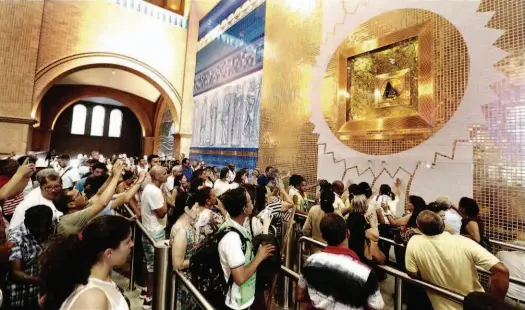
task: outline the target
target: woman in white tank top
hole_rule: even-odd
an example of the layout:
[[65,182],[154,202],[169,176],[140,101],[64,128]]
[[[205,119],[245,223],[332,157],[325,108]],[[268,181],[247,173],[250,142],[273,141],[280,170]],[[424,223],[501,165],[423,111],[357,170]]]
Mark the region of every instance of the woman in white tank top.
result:
[[110,272],[114,266],[124,264],[133,244],[131,237],[130,225],[129,221],[122,217],[109,215],[105,215],[94,219],[80,234],[67,236],[53,241],[44,251],[42,259],[42,270],[41,274],[43,295],[41,302],[44,309],[74,310],[87,309],[129,310],[129,305],[118,287],[110,278]]

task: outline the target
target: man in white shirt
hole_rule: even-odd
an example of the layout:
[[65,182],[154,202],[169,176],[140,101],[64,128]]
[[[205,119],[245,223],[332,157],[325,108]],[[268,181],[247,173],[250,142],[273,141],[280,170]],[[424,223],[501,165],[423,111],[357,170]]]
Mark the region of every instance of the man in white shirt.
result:
[[[228,191],[223,196],[223,203],[230,216],[219,229],[218,231],[229,230],[219,242],[218,247],[221,264],[226,282],[232,277],[233,283],[229,290],[225,299],[225,304],[226,308],[237,310],[246,309],[250,307],[253,303],[255,298],[255,290],[256,270],[260,263],[272,255],[275,250],[274,246],[268,244],[260,246],[255,257],[253,254],[253,247],[251,243],[251,235],[243,225],[245,221],[253,211],[253,204],[249,194],[243,187]],[[263,233],[267,233],[271,220],[267,215],[264,224]],[[241,236],[245,241],[241,241]]]
[[78,170],[74,167],[70,166],[70,157],[67,153],[59,156],[58,163],[61,168],[59,171],[60,176],[62,180],[62,185],[64,189],[72,189],[79,180],[80,180],[80,176]]
[[[141,207],[142,223],[149,235],[153,237],[157,241],[165,240],[165,234],[167,205],[166,200],[161,188],[167,179],[167,168],[160,166],[153,166],[150,171],[151,182],[145,186],[141,196]],[[153,273],[154,261],[154,246],[144,234],[142,240],[144,252],[144,258],[148,272],[147,281],[147,294],[144,302],[143,309],[151,309],[152,303],[153,285],[154,277]]]
[[58,173],[51,168],[40,171],[36,176],[37,180],[41,187],[32,190],[17,207],[14,212],[8,230],[9,231],[23,224],[25,217],[25,212],[30,208],[37,205],[45,205],[51,208],[53,215],[53,219],[55,223],[58,222],[59,217],[63,215],[63,213],[57,210],[52,200],[60,195],[62,191],[62,187]]
[[142,158],[139,160],[139,164],[136,166],[137,174],[143,171],[148,171],[149,167],[147,163],[146,159]]
[[228,166],[229,171],[228,172],[228,182],[232,183],[234,181],[235,177],[235,168],[234,164],[230,163]]
[[[525,252],[519,251],[499,251],[496,256],[502,261],[509,270],[511,276],[517,278],[521,280],[525,280]],[[507,295],[507,302],[514,305],[518,309],[525,309],[525,288],[522,286],[516,284],[510,283],[509,288]],[[509,243],[524,247],[525,247],[525,242],[521,241],[515,241]]]
[[335,199],[333,205],[334,206],[334,210],[338,211],[341,215],[345,215],[346,214],[345,205],[341,197],[343,194],[345,190],[344,185],[342,181],[337,180],[332,183],[332,189],[335,195]]

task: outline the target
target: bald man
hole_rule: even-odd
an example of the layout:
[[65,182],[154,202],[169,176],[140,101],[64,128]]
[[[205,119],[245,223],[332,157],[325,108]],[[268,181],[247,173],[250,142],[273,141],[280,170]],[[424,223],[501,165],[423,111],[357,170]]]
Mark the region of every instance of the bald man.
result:
[[332,189],[335,194],[335,198],[333,206],[334,206],[335,211],[343,215],[347,213],[347,211],[345,207],[345,203],[343,201],[341,197],[343,194],[345,190],[344,185],[342,181],[337,180],[332,183]]
[[[417,226],[424,235],[417,235],[411,238],[406,248],[406,265],[407,273],[411,276],[448,289],[462,295],[466,295],[472,292],[485,292],[479,281],[476,266],[480,267],[491,272],[491,294],[500,300],[504,300],[509,284],[509,273],[506,267],[494,256],[473,240],[459,235],[452,235],[444,230],[445,226],[439,214],[427,210],[420,213],[417,219]],[[429,291],[428,294],[434,309],[455,310],[461,310],[462,306]]]
[[[142,204],[141,205],[142,223],[149,235],[153,237],[157,242],[165,239],[166,216],[167,210],[167,205],[164,193],[162,192],[161,188],[166,181],[168,176],[166,167],[158,166],[153,166],[150,170],[151,183],[146,186],[143,191],[141,197]],[[146,236],[142,235],[142,241],[144,252],[144,260],[146,264],[148,274],[147,277],[147,292],[144,303],[143,309],[150,309],[152,302],[153,286],[154,276],[153,278],[154,256],[154,247]]]

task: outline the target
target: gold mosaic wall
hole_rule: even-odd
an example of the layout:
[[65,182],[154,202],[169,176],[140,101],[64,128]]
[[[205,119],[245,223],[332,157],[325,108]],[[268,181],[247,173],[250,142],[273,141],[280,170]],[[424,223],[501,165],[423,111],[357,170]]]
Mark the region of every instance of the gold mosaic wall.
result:
[[495,11],[495,15],[489,23],[488,27],[504,30],[505,34],[494,44],[507,52],[508,56],[495,66],[506,76],[505,80],[492,86],[499,99],[488,105],[484,109],[487,122],[484,126],[476,126],[471,129],[474,146],[474,197],[482,208],[482,213],[489,227],[489,233],[492,238],[500,240],[525,239],[525,58],[525,0],[487,0],[482,2],[479,12]]
[[[466,45],[457,29],[447,20],[436,14],[425,10],[406,9],[393,11],[378,16],[361,25],[341,44],[328,65],[323,84],[323,112],[326,120],[333,132],[337,134],[344,143],[355,150],[368,154],[381,155],[394,154],[415,147],[440,129],[452,116],[459,105],[465,89],[468,76],[469,60]],[[381,52],[372,51],[350,58],[348,65],[352,65],[356,61],[369,60],[370,71],[385,72],[392,72],[409,69],[413,72],[410,78],[412,86],[411,96],[419,96],[414,88],[418,87],[421,94],[424,88],[430,88],[430,97],[423,107],[423,97],[412,98],[412,107],[396,108],[389,107],[390,114],[381,113],[380,117],[387,117],[378,123],[376,117],[378,113],[361,113],[360,118],[365,117],[367,122],[346,123],[347,99],[351,107],[366,105],[367,99],[371,107],[375,104],[374,93],[371,89],[368,99],[364,94],[355,93],[354,88],[348,89],[341,88],[340,75],[343,68],[355,74],[365,69],[355,69],[342,66],[340,62],[346,60],[345,51],[374,42],[381,41],[390,36],[398,37],[399,41],[407,39],[403,33],[406,29],[415,28],[427,24],[429,28],[429,38],[417,37],[415,48],[419,50],[418,57],[409,55],[410,48],[397,50],[391,47]],[[424,67],[416,71],[417,66],[427,58],[433,67]],[[418,80],[423,78],[419,72],[429,76],[428,82],[418,84]],[[383,61],[386,56],[398,61],[394,64]],[[355,133],[351,135],[338,134],[340,131]],[[364,76],[360,75],[364,79],[370,79],[370,75]],[[419,102],[420,108],[414,108]],[[364,83],[375,83],[371,80]],[[404,56],[398,52],[405,52]],[[419,64],[410,64],[415,61]],[[345,97],[345,91],[349,91]]]
[[[490,237],[498,240],[525,239],[525,26],[525,0],[483,0],[479,12],[497,12],[487,26],[506,31],[495,45],[510,54],[495,66],[506,76],[505,80],[492,86],[499,99],[483,109],[488,123],[483,126],[472,126],[471,133],[474,149],[474,172],[473,176],[474,196],[482,208],[482,214],[487,223]],[[305,175],[310,182],[317,176],[317,136],[313,134],[308,112],[311,72],[320,44],[320,7],[318,1],[312,11],[306,14],[292,11],[281,1],[267,0],[266,43],[263,77],[263,97],[261,105],[260,149],[258,167],[272,164]],[[356,32],[350,39],[361,41],[431,19],[434,25],[441,27],[442,31],[435,44],[435,66],[442,69],[434,77],[434,97],[438,105],[435,125],[438,129],[451,118],[461,99],[467,79],[468,59],[466,47],[459,33],[446,21],[429,12],[412,10],[387,13],[388,24],[372,20],[360,28],[369,30]],[[337,62],[332,60],[326,73],[323,93],[327,92],[335,98],[334,105],[323,105],[323,112],[332,130],[341,125],[338,116],[344,116],[344,97],[337,99],[337,86],[337,81],[328,81],[336,78]],[[408,149],[423,141],[409,139],[405,141],[390,140],[360,141],[353,147],[370,154],[392,154]],[[454,157],[446,156],[452,163],[460,165],[468,164],[454,161]]]
[[284,1],[278,0],[266,0],[266,6],[265,47],[264,51],[263,74],[260,120],[259,153],[257,167],[263,167],[271,165],[281,168],[285,173],[289,171],[303,175],[309,183],[313,183],[317,178],[317,136],[312,133],[314,127],[309,121],[310,114],[308,110],[312,72],[312,68],[315,63],[321,40],[321,24],[320,1],[308,0],[312,4],[310,8],[305,10],[295,10]]

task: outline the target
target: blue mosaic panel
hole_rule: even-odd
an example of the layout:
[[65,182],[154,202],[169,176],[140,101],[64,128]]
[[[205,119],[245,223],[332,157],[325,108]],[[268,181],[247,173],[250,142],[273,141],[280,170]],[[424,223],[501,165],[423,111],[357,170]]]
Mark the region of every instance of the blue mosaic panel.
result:
[[202,147],[246,147],[257,148],[259,143],[259,120],[261,93],[262,75],[262,71],[257,72],[212,90],[194,98],[192,126],[193,124],[191,146]]
[[[196,60],[196,71],[197,75],[202,71],[206,69],[227,57],[231,54],[248,46],[257,41],[264,36],[266,4],[263,3],[242,19],[228,29],[213,41],[209,43],[197,53]],[[260,43],[260,47],[257,48],[260,52],[262,60],[262,47],[263,43]]]
[[264,38],[261,38],[251,44],[242,48],[208,68],[196,74],[194,88],[194,96],[197,96],[208,91],[226,84],[247,75],[262,69],[263,63],[263,54]]
[[[216,166],[221,168],[225,167],[231,163],[234,164],[237,169],[244,168],[252,169],[256,168],[257,160],[257,156],[239,156],[231,155],[209,154],[205,154],[195,153],[195,149],[201,150],[205,150],[205,148],[192,148],[190,151],[190,157],[189,157],[191,161],[204,161],[207,166]],[[254,151],[252,150],[258,151],[258,149],[235,149],[242,151]],[[229,152],[233,149],[228,149]]]
[[[264,2],[205,46],[197,53],[192,127],[192,138],[189,159],[203,161],[210,165],[222,167],[232,163],[238,168],[256,168],[259,140],[259,128],[264,42],[265,18],[266,6]],[[234,12],[246,1],[237,1],[223,0],[200,22],[199,40]]]
[[199,40],[211,31],[225,19],[237,10],[241,6],[248,0],[222,0],[200,21],[199,26]]

